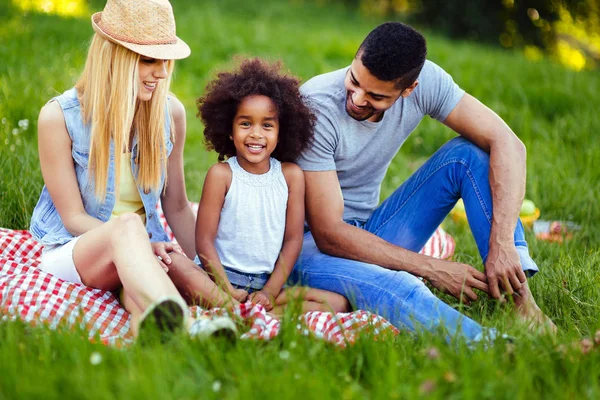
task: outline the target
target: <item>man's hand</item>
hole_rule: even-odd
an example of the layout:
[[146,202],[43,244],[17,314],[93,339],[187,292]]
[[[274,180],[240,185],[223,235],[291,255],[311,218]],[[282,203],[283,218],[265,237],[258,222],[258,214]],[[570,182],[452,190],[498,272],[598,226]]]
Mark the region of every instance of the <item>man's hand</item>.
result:
[[478,289],[487,293],[488,287],[485,274],[467,264],[455,262],[433,259],[432,264],[432,268],[433,272],[428,274],[427,279],[435,288],[449,294],[462,301],[463,303],[468,304],[472,301],[477,301],[477,296],[473,289]]
[[269,294],[263,291],[259,291],[253,293],[249,295],[248,300],[249,300],[254,304],[258,304],[262,305],[265,309],[267,311],[271,311],[273,308],[273,303]]
[[519,255],[514,245],[511,242],[510,244],[499,246],[501,245],[490,246],[490,248],[485,266],[485,270],[489,287],[489,293],[493,298],[500,299],[501,297],[500,286],[507,293],[512,296],[514,292],[519,292],[523,284],[527,280],[522,268]]
[[179,245],[169,242],[155,242],[151,244],[153,252],[158,258],[162,268],[167,272],[169,271],[168,266],[172,261],[168,254],[172,252],[176,252],[185,255],[182,249]]

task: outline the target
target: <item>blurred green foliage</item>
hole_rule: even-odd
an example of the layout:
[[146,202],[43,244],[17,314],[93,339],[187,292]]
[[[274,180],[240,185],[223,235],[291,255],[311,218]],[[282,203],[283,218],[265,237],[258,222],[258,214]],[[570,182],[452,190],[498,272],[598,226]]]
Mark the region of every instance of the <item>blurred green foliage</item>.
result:
[[[442,297],[470,317],[514,336],[517,342],[468,350],[463,346],[447,346],[440,335],[411,336],[404,332],[395,339],[374,341],[368,335],[344,350],[298,333],[295,319],[284,319],[280,336],[269,342],[240,341],[234,347],[215,341],[197,343],[183,339],[159,346],[113,349],[86,340],[87,334],[78,330],[35,328],[0,319],[0,400],[9,399],[250,399],[412,399],[558,399],[600,398],[600,346],[587,354],[580,352],[579,340],[600,330],[600,209],[597,205],[600,192],[600,146],[594,145],[600,126],[597,105],[600,100],[600,75],[591,71],[575,72],[546,61],[531,62],[520,54],[464,41],[451,40],[425,29],[430,59],[444,68],[465,89],[499,114],[528,147],[527,195],[542,211],[542,219],[575,221],[584,228],[563,245],[529,238],[530,250],[541,270],[529,284],[540,306],[560,328],[557,339],[535,334],[515,323],[509,308],[485,298],[469,306]],[[196,118],[195,99],[203,94],[205,85],[219,71],[230,68],[233,56],[259,56],[269,59],[282,59],[291,72],[304,79],[349,65],[365,35],[387,17],[365,17],[365,11],[346,7],[336,0],[264,0],[172,0],[179,36],[192,47],[192,56],[177,63],[172,90],[186,107],[185,175],[189,200],[199,200],[206,171],[216,160],[215,154],[204,149],[201,122]],[[85,61],[86,47],[92,32],[89,14],[102,9],[105,0],[0,0],[0,223],[0,227],[25,230],[43,184],[37,153],[37,115],[45,102],[73,85]],[[441,123],[426,117],[392,162],[381,189],[384,200],[431,154],[455,134]],[[457,243],[455,260],[483,268],[476,245],[467,226],[445,221]],[[35,9],[34,3],[54,8],[52,13]],[[91,356],[102,356],[100,364],[92,364]],[[70,6],[80,3],[84,13]],[[33,5],[23,12],[23,1]],[[440,353],[432,358],[432,348]]]
[[396,16],[451,36],[499,44],[506,48],[523,48],[527,56],[534,59],[542,57],[542,50],[565,65],[577,70],[596,67],[600,59],[600,0],[494,0],[490,1],[470,0],[340,0],[357,8],[366,14]]

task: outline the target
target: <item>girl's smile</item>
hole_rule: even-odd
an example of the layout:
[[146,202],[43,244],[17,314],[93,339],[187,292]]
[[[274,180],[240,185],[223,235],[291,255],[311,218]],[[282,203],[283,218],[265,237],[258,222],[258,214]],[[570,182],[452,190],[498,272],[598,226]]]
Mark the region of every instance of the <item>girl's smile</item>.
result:
[[244,98],[240,103],[233,121],[232,136],[239,164],[247,171],[256,174],[262,174],[268,172],[270,165],[269,159],[277,144],[279,128],[278,113],[275,105],[269,97],[262,95],[253,95]]

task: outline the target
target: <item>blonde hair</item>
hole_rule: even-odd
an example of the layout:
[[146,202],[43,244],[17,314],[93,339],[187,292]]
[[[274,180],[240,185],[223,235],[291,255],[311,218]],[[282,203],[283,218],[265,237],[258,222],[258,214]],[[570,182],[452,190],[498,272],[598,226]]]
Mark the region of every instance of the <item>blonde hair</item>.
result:
[[[96,197],[104,199],[106,194],[112,141],[114,146],[115,182],[119,182],[121,151],[130,151],[130,134],[135,131],[138,136],[138,150],[135,161],[139,167],[136,182],[146,193],[151,190],[159,190],[163,170],[166,178],[167,155],[164,132],[166,103],[174,64],[173,59],[167,62],[167,77],[158,83],[151,100],[142,102],[137,99],[139,78],[138,67],[140,55],[95,34],[89,47],[86,63],[82,74],[75,86],[77,90],[82,110],[82,117],[85,124],[91,124],[91,131],[89,165],[89,173],[94,182]],[[171,140],[174,140],[174,126],[171,120]]]

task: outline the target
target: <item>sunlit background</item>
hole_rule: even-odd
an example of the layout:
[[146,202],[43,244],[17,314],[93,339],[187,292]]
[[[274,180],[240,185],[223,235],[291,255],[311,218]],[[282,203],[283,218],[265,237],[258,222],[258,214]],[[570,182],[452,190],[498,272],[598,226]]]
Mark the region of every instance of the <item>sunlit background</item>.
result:
[[400,17],[417,21],[433,30],[438,30],[453,36],[499,44],[501,47],[523,51],[528,59],[535,61],[547,57],[575,70],[592,69],[596,68],[600,59],[600,2],[596,0],[540,0],[536,1],[500,0],[487,1],[471,0],[446,1],[428,0],[344,0],[360,8],[362,13]]
[[87,2],[83,0],[11,0],[18,8],[25,12],[40,12],[50,14],[54,14],[67,17],[78,17],[87,16],[89,12]]
[[[514,0],[476,1],[398,0],[319,0],[321,4],[338,1],[348,4],[359,9],[365,15],[387,16],[413,20],[433,30],[439,30],[452,36],[494,42],[502,47],[522,51],[529,60],[536,61],[547,57],[575,70],[592,69],[596,68],[600,59],[600,0],[562,0],[522,1]],[[89,8],[86,0],[10,0],[24,12],[39,12],[71,17],[83,17],[89,14]]]

